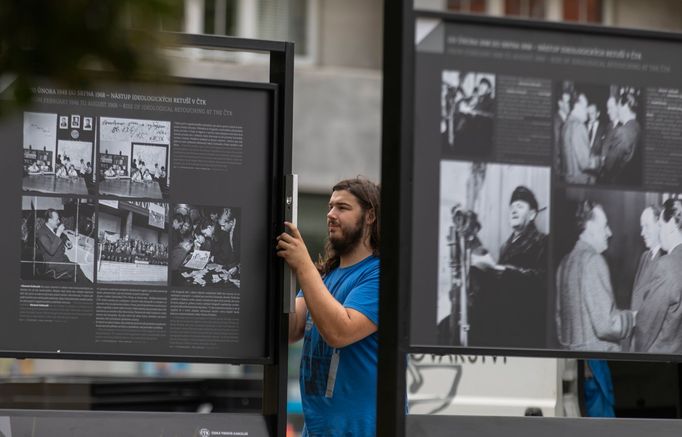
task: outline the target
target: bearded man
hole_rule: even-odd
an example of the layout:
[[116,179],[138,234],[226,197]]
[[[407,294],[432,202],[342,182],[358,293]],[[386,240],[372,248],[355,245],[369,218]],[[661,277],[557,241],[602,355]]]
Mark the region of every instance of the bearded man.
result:
[[296,226],[285,222],[288,233],[282,233],[277,240],[278,255],[284,259],[295,274],[301,289],[296,300],[296,312],[290,315],[289,338],[291,342],[304,339],[300,371],[300,387],[305,423],[302,436],[374,436],[376,432],[376,393],[377,389],[379,274],[379,225],[380,191],[377,185],[365,179],[358,178],[341,181],[333,187],[327,216],[328,234],[325,257],[315,266]]

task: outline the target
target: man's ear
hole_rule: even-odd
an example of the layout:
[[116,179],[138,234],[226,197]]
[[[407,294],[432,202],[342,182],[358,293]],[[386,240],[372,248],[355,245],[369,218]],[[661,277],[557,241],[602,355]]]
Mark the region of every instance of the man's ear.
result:
[[376,217],[374,208],[370,208],[365,215],[365,221],[367,225],[372,224],[376,221]]

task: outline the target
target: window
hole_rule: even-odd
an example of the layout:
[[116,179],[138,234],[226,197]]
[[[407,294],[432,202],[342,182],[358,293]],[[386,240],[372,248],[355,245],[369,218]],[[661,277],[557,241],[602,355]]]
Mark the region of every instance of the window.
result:
[[223,35],[232,35],[236,34],[236,24],[237,0],[205,0],[204,13],[204,33],[208,34]]
[[447,0],[447,9],[450,11],[462,12],[485,13],[486,11],[487,4],[486,0]]
[[603,19],[602,8],[602,0],[564,0],[563,5],[563,17],[565,21],[573,21],[589,23],[601,23]]
[[303,55],[308,54],[309,50],[308,43],[308,6],[309,0],[258,0],[259,8],[258,26],[259,32],[259,37],[264,39],[287,40],[295,42],[295,51],[297,55]]
[[[311,56],[315,43],[314,39],[316,31],[315,24],[310,22],[310,16],[315,17],[319,0],[185,0],[185,6],[182,29],[187,32],[235,36],[258,39],[286,41],[294,41],[297,55]],[[172,23],[163,27],[168,30],[175,28]]]
[[545,0],[505,0],[505,15],[539,19],[544,19],[546,15],[545,8]]

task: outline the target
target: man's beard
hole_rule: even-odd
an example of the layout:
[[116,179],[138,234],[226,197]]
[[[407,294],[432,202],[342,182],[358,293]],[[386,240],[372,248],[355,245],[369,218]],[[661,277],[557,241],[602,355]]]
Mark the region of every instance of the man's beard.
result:
[[329,237],[329,241],[333,249],[339,257],[350,252],[355,246],[361,242],[364,232],[363,222],[364,217],[361,216],[353,228],[349,229],[339,226],[341,233],[341,237]]

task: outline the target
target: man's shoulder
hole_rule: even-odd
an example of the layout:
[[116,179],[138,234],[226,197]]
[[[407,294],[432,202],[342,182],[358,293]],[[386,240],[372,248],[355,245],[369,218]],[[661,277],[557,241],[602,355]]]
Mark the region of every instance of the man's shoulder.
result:
[[378,278],[380,265],[379,256],[371,255],[366,258],[351,266],[343,268],[338,267],[332,270],[329,274],[329,276],[341,275],[346,278],[353,278],[360,280],[370,279],[374,277]]
[[380,268],[380,261],[379,256],[371,255],[362,262],[366,261],[366,264],[361,267],[361,271],[368,273],[372,273],[378,275]]
[[378,256],[374,255],[370,255],[365,258],[350,266],[346,268],[350,270],[360,271],[364,271],[378,269],[380,264],[380,260]]
[[605,264],[606,262],[603,256],[585,243],[578,241],[578,242],[571,251],[564,259],[564,261],[569,260],[567,259],[579,260],[588,264],[595,262],[599,264]]
[[45,235],[49,236],[53,233],[51,232],[50,232],[45,224],[41,224],[43,225],[39,226],[36,232],[40,235]]
[[680,263],[682,260],[682,250],[674,250],[670,253],[659,258],[657,260],[654,264],[654,273],[660,276],[680,278],[682,277],[682,269],[680,269]]
[[606,258],[602,254],[597,252],[594,250],[585,249],[583,253],[583,256],[588,266],[601,267],[607,266]]
[[682,269],[679,268],[680,262],[680,258],[671,253],[661,257],[653,265],[653,269],[651,281],[656,289],[669,294],[665,294],[676,303],[679,300],[682,289]]
[[615,134],[616,138],[623,140],[630,140],[632,136],[636,136],[639,133],[641,129],[638,121],[633,119],[622,125],[617,128]]
[[638,132],[641,128],[639,122],[635,119],[631,119],[622,126],[623,127],[622,132],[627,133],[625,132],[629,133]]
[[548,241],[548,235],[540,231],[536,228],[534,228],[531,233],[530,232],[529,238],[533,243],[538,244],[546,244]]

